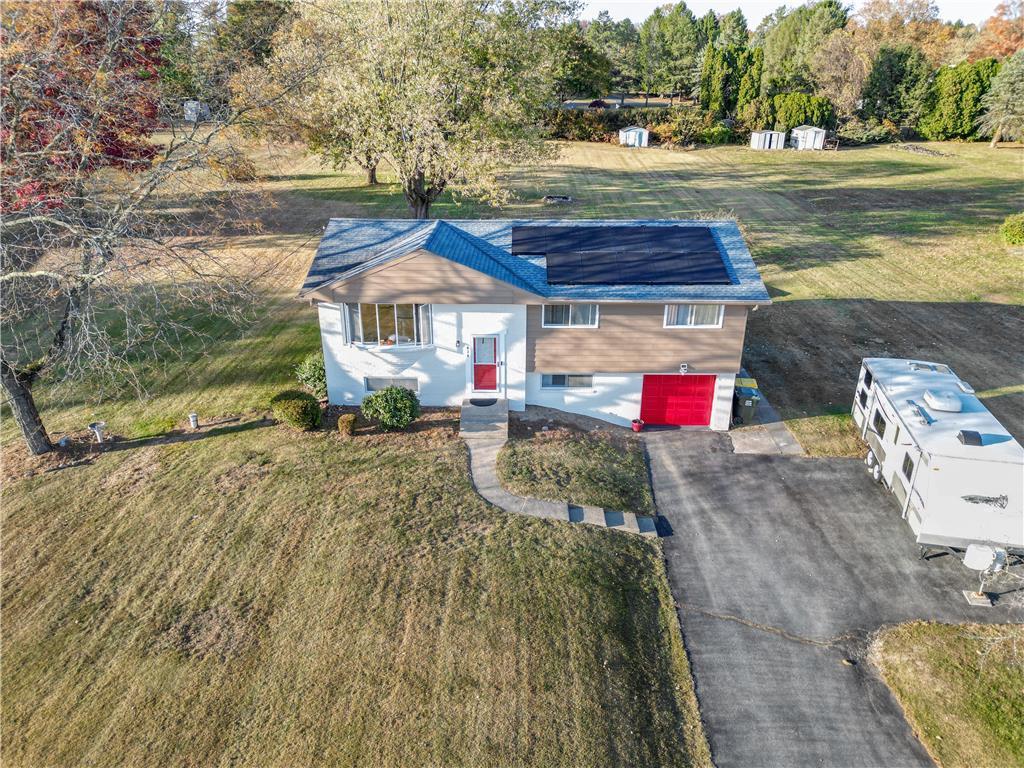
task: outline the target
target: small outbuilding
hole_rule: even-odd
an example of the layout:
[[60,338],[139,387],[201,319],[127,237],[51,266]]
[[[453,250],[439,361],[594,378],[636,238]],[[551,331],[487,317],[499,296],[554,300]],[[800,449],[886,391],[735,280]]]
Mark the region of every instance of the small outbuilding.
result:
[[207,103],[196,100],[186,100],[183,104],[183,113],[185,122],[196,123],[211,119],[211,112]]
[[620,145],[632,147],[647,147],[649,140],[649,131],[643,127],[637,126],[629,126],[619,130],[619,139]]
[[785,148],[786,131],[763,130],[751,132],[750,148],[757,150],[780,150]]
[[824,146],[826,131],[818,127],[806,125],[802,125],[792,129],[790,141],[792,147],[799,150],[822,150]]

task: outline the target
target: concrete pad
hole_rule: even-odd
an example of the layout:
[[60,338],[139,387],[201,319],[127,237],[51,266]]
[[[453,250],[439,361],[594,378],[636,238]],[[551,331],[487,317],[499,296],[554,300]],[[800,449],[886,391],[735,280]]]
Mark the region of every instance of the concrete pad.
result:
[[655,518],[651,516],[636,516],[636,520],[639,534],[644,536],[654,538],[658,538],[657,522]]
[[580,506],[583,512],[583,522],[588,524],[602,527],[606,526],[605,514],[603,509],[599,507],[589,506]]

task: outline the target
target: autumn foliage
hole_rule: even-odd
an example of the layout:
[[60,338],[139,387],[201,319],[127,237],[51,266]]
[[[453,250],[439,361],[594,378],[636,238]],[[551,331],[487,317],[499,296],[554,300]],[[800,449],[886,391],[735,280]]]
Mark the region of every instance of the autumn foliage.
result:
[[152,5],[144,2],[99,2],[92,0],[68,2],[33,2],[7,5],[1,35],[3,78],[0,94],[3,121],[0,130],[3,176],[0,213],[23,212],[28,209],[51,210],[65,205],[85,177],[107,167],[133,170],[148,166],[157,152],[149,137],[157,126],[159,39],[152,34]]

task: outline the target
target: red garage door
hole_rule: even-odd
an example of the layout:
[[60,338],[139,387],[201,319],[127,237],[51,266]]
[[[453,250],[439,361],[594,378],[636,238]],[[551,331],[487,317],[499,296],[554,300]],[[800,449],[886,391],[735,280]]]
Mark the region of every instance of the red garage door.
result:
[[644,375],[643,382],[640,419],[649,424],[662,425],[708,426],[710,421],[716,379],[715,375]]

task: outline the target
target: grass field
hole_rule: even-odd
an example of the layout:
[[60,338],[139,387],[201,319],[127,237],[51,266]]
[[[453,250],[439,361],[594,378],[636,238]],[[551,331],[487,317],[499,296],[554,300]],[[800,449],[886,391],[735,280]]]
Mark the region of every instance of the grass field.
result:
[[[707,753],[657,548],[623,536],[493,515],[470,491],[460,444],[440,425],[413,438],[359,438],[348,444],[326,434],[299,437],[277,428],[236,429],[202,440],[106,453],[92,464],[24,478],[14,426],[6,418],[0,432],[7,478],[3,490],[3,763],[17,765],[410,764],[707,764]],[[1004,215],[1021,207],[1021,152],[974,145],[937,145],[943,156],[921,156],[886,147],[828,153],[754,153],[738,146],[681,153],[566,144],[559,161],[509,177],[521,200],[501,211],[445,198],[434,209],[435,216],[681,217],[712,214],[737,215],[776,302],[752,315],[746,362],[807,448],[820,454],[855,451],[845,415],[861,355],[917,355],[947,361],[974,385],[1012,432],[1024,433],[1022,260],[999,243],[995,229]],[[267,179],[259,213],[262,230],[226,236],[219,245],[276,265],[253,320],[241,329],[198,317],[209,339],[145,370],[146,398],[81,385],[39,388],[43,416],[54,437],[103,419],[115,434],[135,438],[162,433],[195,410],[204,418],[260,412],[274,392],[292,383],[292,367],[319,343],[313,311],[293,297],[328,216],[408,216],[395,184],[366,189],[358,173],[323,170],[312,159],[259,152]],[[581,202],[569,208],[545,208],[538,200],[545,193],[571,194]]]
[[917,622],[888,629],[881,633],[873,650],[873,658],[901,704],[912,727],[935,761],[946,768],[991,768],[1024,764],[1024,656],[1024,625],[948,625]]
[[333,433],[302,434],[258,422],[224,427],[201,440],[159,445],[143,443],[99,456],[92,464],[7,484],[3,491],[4,570],[3,759],[4,766],[259,766],[710,765],[687,662],[658,547],[638,537],[505,515],[489,508],[472,490],[454,412],[433,412],[413,434],[366,434],[346,440]]

